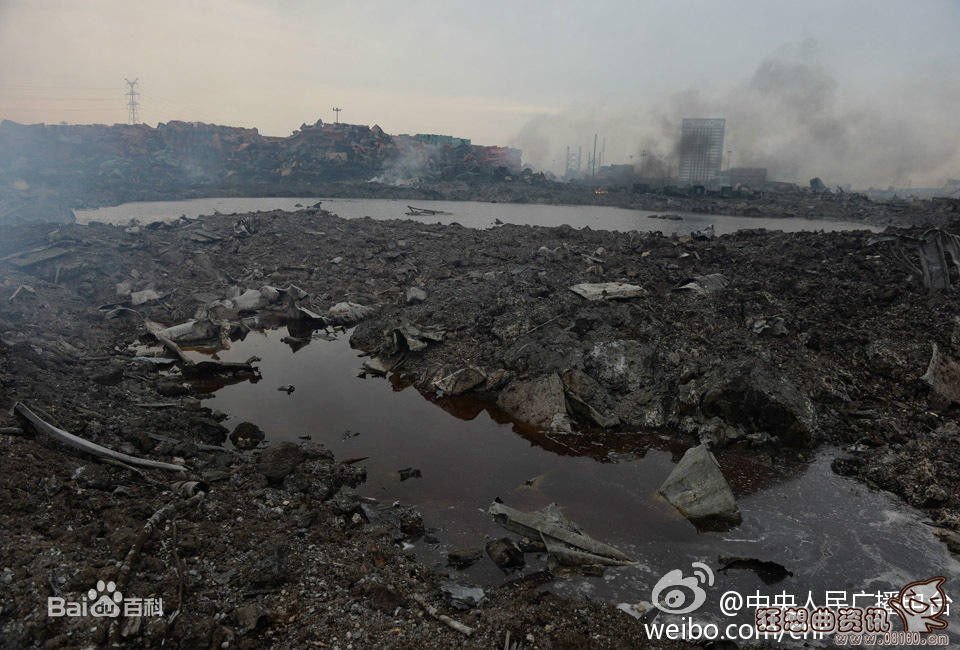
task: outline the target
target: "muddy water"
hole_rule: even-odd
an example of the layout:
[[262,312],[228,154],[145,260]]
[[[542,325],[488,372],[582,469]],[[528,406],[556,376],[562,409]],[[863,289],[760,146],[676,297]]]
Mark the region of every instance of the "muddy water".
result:
[[[577,228],[586,227],[618,231],[656,231],[684,234],[713,224],[718,235],[742,229],[763,228],[792,232],[817,230],[836,231],[877,228],[860,223],[800,218],[776,219],[682,213],[683,221],[652,219],[656,212],[609,207],[585,206],[377,199],[321,199],[324,208],[344,218],[407,219],[428,223],[454,223],[473,228],[493,227],[497,221],[522,225],[556,226],[564,224]],[[130,203],[117,206],[75,211],[79,223],[88,223],[92,221],[125,224],[134,218],[143,223],[175,219],[183,215],[192,218],[216,213],[228,214],[264,210],[296,210],[303,206],[313,206],[320,198],[216,198],[173,201]],[[416,206],[450,213],[436,216],[410,216],[405,214],[410,203]]]
[[[629,602],[649,600],[652,586],[668,569],[688,569],[695,559],[718,569],[718,556],[742,556],[780,562],[795,575],[769,586],[748,570],[719,571],[701,618],[720,620],[719,595],[731,588],[745,594],[793,594],[803,604],[811,591],[820,605],[826,590],[855,592],[897,591],[905,582],[945,574],[948,595],[960,579],[960,568],[924,522],[923,516],[892,497],[830,472],[831,451],[773,470],[753,452],[720,455],[720,463],[737,492],[744,523],[728,532],[699,532],[655,493],[683,451],[657,436],[635,439],[615,436],[602,443],[586,437],[543,437],[524,431],[495,410],[476,401],[444,402],[429,399],[393,380],[357,377],[362,360],[342,335],[334,342],[317,338],[296,352],[280,341],[287,329],[252,333],[219,356],[227,361],[261,356],[262,380],[221,387],[207,405],[229,414],[228,426],[247,420],[260,425],[272,441],[308,436],[332,449],[339,459],[366,457],[369,478],[359,491],[388,503],[395,500],[414,505],[423,513],[428,535],[415,544],[419,557],[444,572],[444,550],[452,546],[482,546],[488,539],[507,535],[483,512],[496,497],[519,509],[535,509],[554,502],[588,534],[623,549],[639,561],[638,566],[608,570],[603,577],[564,577],[547,587],[562,593]],[[458,581],[486,585],[503,581],[503,574],[485,557],[468,571],[451,573]],[[401,481],[398,469],[419,468],[423,477]],[[543,561],[528,556],[528,572],[543,566]],[[277,389],[288,383],[296,387],[291,395]]]

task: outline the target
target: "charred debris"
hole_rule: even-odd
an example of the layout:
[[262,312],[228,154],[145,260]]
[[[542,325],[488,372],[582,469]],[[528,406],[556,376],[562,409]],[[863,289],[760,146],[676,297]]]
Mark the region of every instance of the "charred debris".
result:
[[[0,239],[0,387],[4,400],[0,522],[12,541],[1,552],[8,600],[1,621],[4,642],[19,646],[118,643],[155,647],[171,641],[183,647],[254,646],[269,640],[293,647],[332,637],[366,647],[407,643],[498,648],[511,638],[548,647],[628,646],[643,638],[637,622],[608,605],[565,600],[535,589],[551,575],[519,576],[497,590],[476,589],[419,565],[404,549],[424,531],[413,508],[361,498],[352,488],[365,479],[362,463],[343,463],[314,442],[279,442],[249,422],[230,432],[203,399],[216,385],[257,378],[257,359],[227,364],[209,355],[256,329],[285,324],[291,345],[310,345],[316,336],[348,336],[367,372],[399,378],[433,400],[466,394],[496,404],[542,444],[568,454],[654,432],[687,450],[659,493],[702,530],[730,527],[739,520],[736,488],[724,470],[724,450],[747,449],[772,470],[827,443],[843,450],[834,469],[895,493],[928,513],[947,542],[960,549],[960,432],[956,424],[960,322],[956,315],[958,223],[939,230],[891,227],[884,232],[794,233],[755,231],[693,237],[504,225],[486,231],[405,221],[345,220],[314,207],[299,212],[217,216],[145,226],[24,225],[3,227]],[[531,551],[552,556],[555,570],[596,570],[637,560],[584,532],[554,507],[531,513],[495,502],[488,512],[512,535],[472,549],[450,549],[451,571],[490,559],[511,573]],[[42,606],[47,593],[76,594],[100,578],[136,593],[161,595],[174,615],[142,623],[47,621]],[[728,558],[727,569],[748,568],[775,581],[790,572],[770,559]]]

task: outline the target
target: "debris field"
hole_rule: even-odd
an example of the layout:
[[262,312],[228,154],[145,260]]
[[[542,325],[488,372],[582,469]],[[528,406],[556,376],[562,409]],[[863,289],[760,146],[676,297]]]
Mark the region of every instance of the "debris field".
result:
[[[153,225],[21,225],[0,228],[0,445],[0,527],[5,539],[0,560],[5,595],[0,622],[0,645],[7,647],[84,647],[114,643],[132,647],[448,647],[573,648],[644,647],[643,625],[610,604],[564,599],[537,589],[550,575],[519,576],[486,593],[455,583],[415,561],[406,544],[423,534],[424,521],[412,506],[361,499],[353,489],[365,479],[362,464],[344,464],[316,443],[277,440],[251,424],[229,431],[204,401],[213,386],[257,377],[257,359],[228,363],[192,350],[225,348],[251,330],[287,323],[292,345],[308,345],[317,332],[349,333],[360,371],[409,383],[429,399],[467,394],[496,405],[524,430],[547,432],[569,450],[600,440],[628,444],[634,435],[662,434],[689,449],[659,492],[699,528],[731,527],[739,520],[735,492],[724,479],[724,450],[746,450],[773,470],[826,444],[841,448],[834,470],[892,492],[928,513],[947,545],[960,550],[960,431],[956,419],[960,390],[956,238],[960,222],[932,232],[918,227],[839,233],[741,231],[733,234],[682,236],[504,225],[487,230],[399,221],[345,220],[316,207],[299,211],[214,216]],[[482,548],[451,551],[451,567],[490,560],[509,568],[543,548],[562,565],[617,564],[636,560],[587,535],[555,509],[529,514],[495,502],[488,510],[512,535]],[[100,619],[47,618],[47,597],[78,598],[99,580],[113,581],[119,591],[164,599],[164,617]]]

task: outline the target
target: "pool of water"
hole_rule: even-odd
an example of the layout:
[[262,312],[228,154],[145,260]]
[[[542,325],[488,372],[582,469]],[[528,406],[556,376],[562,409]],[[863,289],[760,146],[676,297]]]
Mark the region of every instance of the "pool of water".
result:
[[[619,231],[657,231],[683,234],[712,225],[718,235],[743,229],[762,228],[781,230],[789,232],[818,230],[837,231],[878,228],[860,223],[818,219],[790,218],[779,219],[681,213],[683,220],[675,221],[650,218],[658,212],[598,206],[554,205],[381,199],[353,199],[285,198],[265,197],[261,198],[214,198],[173,201],[130,203],[117,206],[75,211],[79,223],[100,222],[124,224],[135,218],[142,223],[176,219],[183,215],[192,218],[216,213],[229,214],[265,210],[296,210],[322,201],[322,207],[344,218],[407,219],[428,223],[454,223],[473,228],[489,228],[499,222],[523,225],[553,226],[564,225]],[[449,213],[429,216],[407,216],[408,205]]]
[[[717,570],[719,556],[741,556],[779,562],[795,575],[768,586],[751,571],[718,572],[702,617],[719,616],[719,595],[731,588],[744,594],[789,592],[805,602],[809,593],[824,595],[827,590],[857,592],[895,591],[908,582],[938,575],[948,576],[947,593],[960,573],[960,566],[932,533],[922,514],[890,496],[833,473],[829,464],[836,451],[828,449],[801,461],[772,468],[753,451],[719,454],[719,460],[737,495],[744,522],[727,532],[700,532],[655,492],[684,450],[665,436],[624,437],[546,436],[525,430],[491,406],[476,400],[445,401],[421,394],[394,378],[360,378],[361,356],[349,346],[346,333],[331,341],[316,337],[297,351],[281,341],[286,328],[251,333],[218,356],[227,361],[259,356],[262,380],[222,386],[206,404],[229,415],[227,426],[250,420],[263,428],[269,441],[296,440],[305,435],[331,449],[339,459],[363,458],[369,477],[359,492],[389,503],[395,500],[418,507],[430,534],[415,543],[419,557],[462,582],[488,586],[504,581],[504,576],[486,557],[463,573],[444,568],[445,549],[456,546],[482,547],[488,539],[509,535],[484,512],[496,497],[521,510],[537,509],[554,502],[589,535],[622,549],[638,561],[637,566],[609,569],[600,577],[565,576],[551,583],[547,589],[617,602],[649,600],[652,587],[663,573],[701,561]],[[418,468],[423,477],[401,480],[399,469]],[[282,385],[294,385],[293,394],[277,390]]]

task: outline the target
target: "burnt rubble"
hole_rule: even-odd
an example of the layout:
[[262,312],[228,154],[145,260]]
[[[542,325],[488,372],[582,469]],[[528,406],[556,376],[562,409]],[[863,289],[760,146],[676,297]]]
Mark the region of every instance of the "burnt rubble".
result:
[[[0,389],[6,410],[23,401],[41,421],[129,457],[186,467],[186,473],[108,463],[33,432],[23,413],[1,415],[0,525],[10,537],[0,556],[8,598],[0,622],[3,643],[18,647],[104,644],[194,647],[330,644],[501,647],[506,633],[544,647],[636,647],[643,630],[611,605],[570,601],[519,584],[451,601],[445,579],[404,552],[404,542],[423,534],[423,523],[409,507],[372,502],[351,491],[365,477],[362,465],[341,463],[319,444],[282,442],[251,424],[230,431],[202,399],[219,382],[246,381],[257,367],[199,366],[186,341],[221,349],[253,329],[293,321],[289,345],[308,345],[310,331],[354,326],[350,342],[382,373],[414,386],[426,396],[467,395],[511,411],[519,430],[547,431],[564,445],[655,432],[715,463],[709,450],[740,449],[793,457],[825,443],[842,447],[847,454],[836,469],[893,492],[929,513],[948,539],[960,536],[960,440],[956,425],[955,359],[960,357],[955,268],[946,264],[947,283],[926,287],[919,257],[924,229],[834,233],[746,231],[714,238],[517,226],[478,230],[405,221],[345,220],[314,207],[294,213],[229,214],[141,227],[32,224],[0,228]],[[50,593],[79,594],[100,579],[123,580],[132,593],[161,595],[177,619],[161,618],[138,627],[47,619],[43,604]],[[701,509],[684,494],[676,502],[691,516],[739,517],[719,463],[717,509]],[[450,553],[452,566],[487,561],[478,547]],[[521,562],[508,537],[504,557],[508,569]],[[571,291],[611,283],[631,291]]]
[[[521,165],[520,151],[508,147],[475,145],[460,139],[426,135],[389,135],[377,126],[307,123],[288,137],[263,136],[256,129],[176,121],[157,125],[92,125],[22,124],[0,120],[0,224],[75,221],[73,210],[128,202],[226,196],[295,196],[487,201],[525,203],[601,205],[657,211],[653,218],[682,219],[677,211],[772,218],[809,218],[885,224],[921,221],[943,225],[960,212],[960,199],[947,197],[925,200],[893,197],[874,202],[865,195],[817,185],[808,187],[784,182],[728,186],[717,190],[679,186],[668,180],[649,182],[597,177],[561,183]],[[432,212],[410,205],[409,215]]]

